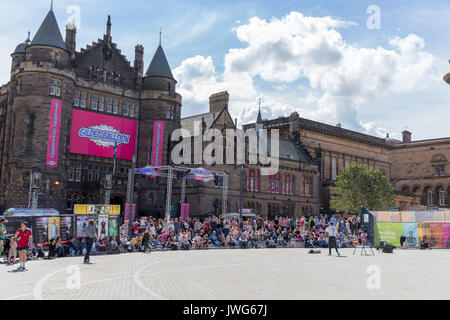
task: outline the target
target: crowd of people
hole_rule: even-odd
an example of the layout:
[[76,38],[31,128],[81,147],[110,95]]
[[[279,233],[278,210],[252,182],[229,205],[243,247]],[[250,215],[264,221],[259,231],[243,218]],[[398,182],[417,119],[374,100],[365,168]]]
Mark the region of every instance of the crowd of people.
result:
[[[46,256],[41,246],[37,245],[33,247],[27,248],[27,260],[33,259],[54,258],[72,256],[84,256],[88,264],[90,254],[110,254],[132,252],[150,252],[155,249],[170,250],[183,250],[213,248],[283,248],[288,247],[327,248],[329,244],[329,227],[335,228],[332,246],[335,239],[337,248],[353,247],[365,241],[365,234],[362,229],[359,217],[354,216],[347,218],[321,215],[320,217],[315,216],[305,217],[289,217],[277,216],[273,219],[259,216],[251,217],[222,217],[190,218],[183,220],[178,218],[170,219],[169,224],[165,228],[165,220],[151,217],[142,217],[135,220],[131,225],[126,221],[120,228],[118,237],[106,237],[101,239],[97,237],[95,221],[90,222],[90,229],[85,229],[86,237],[80,238],[74,237],[64,243],[60,237],[50,240],[48,247],[48,252]],[[10,253],[7,262],[14,263],[16,259],[17,239],[13,236],[10,240]]]
[[328,248],[328,238],[325,230],[332,223],[337,231],[337,246],[341,248],[352,247],[361,242],[360,217],[351,217],[346,219],[334,216],[329,217],[323,216],[316,216],[292,218],[278,216],[273,219],[258,217],[231,218],[221,217],[196,218],[183,220],[176,218],[170,220],[168,227],[164,229],[164,220],[148,217],[143,217],[133,222],[132,226],[132,238],[128,237],[129,226],[127,222],[121,226],[119,246],[126,251],[141,251],[145,252],[153,248],[172,249],[181,249],[185,250],[207,248],[265,248],[287,247]]

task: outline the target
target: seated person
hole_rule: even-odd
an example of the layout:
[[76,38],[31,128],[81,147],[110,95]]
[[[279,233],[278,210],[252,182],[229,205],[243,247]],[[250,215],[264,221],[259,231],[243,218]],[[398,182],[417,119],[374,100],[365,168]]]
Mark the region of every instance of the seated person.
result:
[[55,256],[58,257],[65,257],[65,252],[64,247],[62,243],[61,237],[57,237],[55,241]]
[[74,256],[76,255],[76,248],[75,241],[76,241],[74,237],[72,237],[67,244],[67,246],[69,250],[69,255],[73,257]]
[[231,235],[232,234],[228,234],[226,237],[226,242],[229,247],[235,247],[235,244]]
[[246,232],[242,232],[241,236],[239,238],[239,244],[240,248],[244,249],[247,248],[248,248],[248,240]]
[[56,252],[56,239],[51,239],[49,243],[48,259],[51,259],[55,258]]
[[189,244],[189,240],[188,242],[186,234],[185,232],[181,232],[179,238],[179,242],[182,250],[188,250],[190,249]]
[[427,236],[424,236],[422,240],[420,242],[420,247],[421,249],[425,249],[430,248],[428,238],[427,240]]
[[266,247],[269,248],[276,248],[276,244],[274,238],[272,237],[268,240],[266,240]]
[[193,240],[194,246],[194,248],[201,248],[202,242],[201,244],[202,239],[198,233],[194,236]]

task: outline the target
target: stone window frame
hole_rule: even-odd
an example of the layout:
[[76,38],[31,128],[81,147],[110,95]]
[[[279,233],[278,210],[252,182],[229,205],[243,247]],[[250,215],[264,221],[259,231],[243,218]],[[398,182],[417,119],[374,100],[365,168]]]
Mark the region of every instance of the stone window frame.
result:
[[129,116],[129,106],[128,102],[124,101],[123,103],[122,101],[122,114],[125,116]]
[[49,93],[50,96],[61,97],[61,85],[62,83],[60,79],[55,78],[51,78],[50,82],[50,86]]

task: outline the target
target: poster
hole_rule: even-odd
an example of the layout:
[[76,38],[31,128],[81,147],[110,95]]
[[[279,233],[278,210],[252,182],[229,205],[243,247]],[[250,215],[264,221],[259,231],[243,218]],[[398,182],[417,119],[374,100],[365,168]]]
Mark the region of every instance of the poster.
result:
[[118,226],[119,224],[118,217],[109,216],[108,219],[109,226],[108,229],[108,233],[109,237],[117,237],[118,235]]
[[406,246],[410,248],[414,248],[418,246],[418,240],[417,223],[403,223],[403,234],[406,238]]
[[419,244],[425,237],[429,240],[430,240],[431,236],[431,232],[430,228],[429,223],[425,222],[421,222],[417,223],[417,228]]
[[72,236],[72,217],[66,217],[68,216],[64,217],[61,217],[60,220],[60,233],[62,241],[69,241]]
[[55,239],[60,236],[60,217],[49,217],[48,220],[48,239],[49,243],[52,239]]
[[34,235],[34,240],[36,243],[43,244],[48,242],[48,218],[46,217],[36,217],[34,220],[34,229],[33,227],[34,232],[33,237]]
[[74,205],[74,213],[77,214],[85,215],[90,214],[92,215],[97,214],[113,214],[118,215],[122,212],[121,211],[120,205],[112,205],[92,204],[78,204]]
[[441,248],[443,247],[442,240],[442,223],[438,222],[430,222],[429,225],[430,233],[431,233],[430,237],[430,241],[431,245],[435,247]]
[[98,218],[97,228],[98,232],[98,238],[101,240],[107,237],[108,237],[108,216],[106,215],[99,215]]
[[70,142],[70,153],[80,154],[110,158],[114,157],[116,143],[116,159],[132,160],[135,151],[136,133],[137,122],[134,120],[74,109],[72,112],[72,120]]
[[450,222],[443,222],[441,227],[442,233],[442,239],[443,247],[446,248],[450,249]]
[[84,237],[84,233],[83,231],[85,226],[87,226],[88,222],[88,216],[86,215],[78,215],[77,217],[76,215],[77,233],[77,237],[80,238]]
[[62,100],[56,99],[51,99],[51,105],[49,119],[48,146],[47,144],[47,154],[46,167],[57,167],[58,163],[59,142],[60,136],[61,113],[62,105]]
[[377,222],[376,225],[376,244],[379,245],[381,240],[382,241],[386,241],[387,243],[397,247],[401,246],[400,245],[400,238],[403,234],[403,224],[401,223],[383,223]]

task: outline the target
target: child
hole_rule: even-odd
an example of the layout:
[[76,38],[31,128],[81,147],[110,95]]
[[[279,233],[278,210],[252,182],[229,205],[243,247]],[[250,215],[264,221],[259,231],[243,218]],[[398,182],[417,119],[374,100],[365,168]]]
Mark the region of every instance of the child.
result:
[[17,242],[15,237],[12,237],[10,240],[10,246],[8,258],[8,264],[15,264],[15,262],[17,254]]

